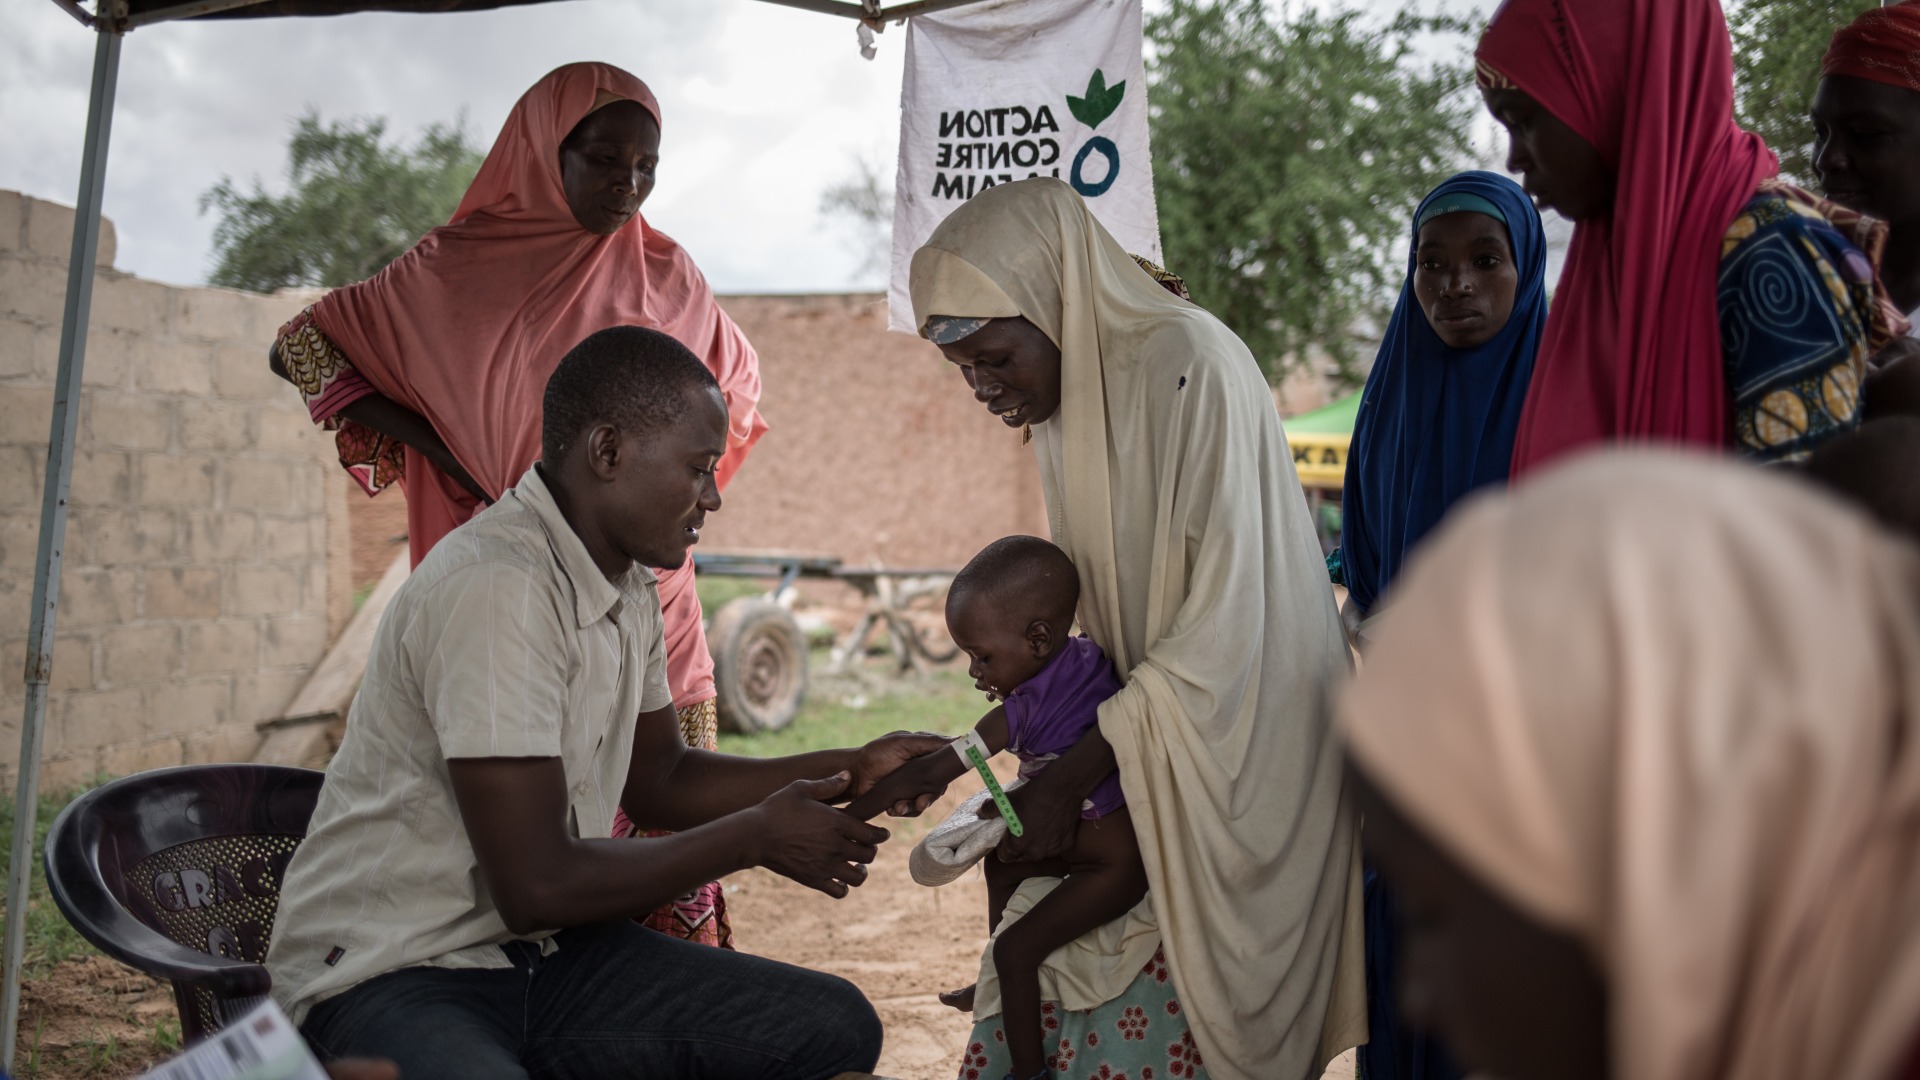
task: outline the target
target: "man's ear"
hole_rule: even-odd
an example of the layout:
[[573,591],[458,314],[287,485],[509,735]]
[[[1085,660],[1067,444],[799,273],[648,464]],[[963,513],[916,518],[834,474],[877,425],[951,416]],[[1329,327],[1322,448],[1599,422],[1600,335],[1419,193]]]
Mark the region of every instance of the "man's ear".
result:
[[621,462],[622,442],[619,430],[613,424],[601,423],[589,429],[584,441],[590,469],[602,480],[610,480]]
[[1052,627],[1045,620],[1038,619],[1031,621],[1026,630],[1025,636],[1031,656],[1036,659],[1045,659],[1058,648],[1060,643]]

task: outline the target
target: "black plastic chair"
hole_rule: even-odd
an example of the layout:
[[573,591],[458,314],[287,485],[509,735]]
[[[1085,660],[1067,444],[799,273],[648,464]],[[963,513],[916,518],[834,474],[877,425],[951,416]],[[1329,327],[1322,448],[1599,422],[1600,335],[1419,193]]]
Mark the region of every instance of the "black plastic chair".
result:
[[305,835],[324,777],[319,771],[271,765],[217,764],[156,770],[113,781],[76,799],[53,822],[45,845],[45,863],[52,897],[67,920],[99,950],[142,971],[172,981],[184,1037],[191,1041],[213,1033],[257,1004],[269,991],[272,983],[264,964],[286,866]]

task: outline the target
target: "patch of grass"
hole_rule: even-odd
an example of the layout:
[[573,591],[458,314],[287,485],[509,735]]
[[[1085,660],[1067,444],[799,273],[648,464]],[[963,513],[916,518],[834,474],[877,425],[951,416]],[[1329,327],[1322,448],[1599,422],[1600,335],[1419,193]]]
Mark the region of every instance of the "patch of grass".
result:
[[110,1077],[123,1075],[125,1071],[118,1061],[121,1049],[115,1036],[109,1034],[103,1039],[88,1037],[79,1046],[79,1064],[88,1076]]
[[[43,793],[39,796],[36,814],[29,906],[27,912],[23,974],[26,979],[42,978],[67,959],[97,952],[63,917],[49,895],[42,856],[46,835],[53,820],[66,805],[89,788],[83,788],[52,794]],[[0,881],[4,881],[9,868],[15,801],[11,794],[0,795]],[[102,776],[95,779],[96,785],[108,779]]]
[[755,757],[775,757],[840,747],[856,746],[895,730],[930,731],[956,735],[970,729],[990,706],[961,671],[941,671],[922,677],[911,677],[868,686],[820,685],[827,681],[817,676],[798,717],[784,730],[750,735],[720,734],[718,747],[722,752]]
[[44,1026],[44,1020],[36,1023],[30,1044],[25,1047],[15,1049],[19,1075],[26,1080],[37,1077],[42,1073],[41,1043]]
[[181,1024],[177,1016],[163,1016],[158,1019],[148,1037],[150,1048],[157,1055],[165,1057],[175,1054],[182,1048],[183,1040]]
[[352,612],[357,614],[367,601],[377,586],[377,582],[364,585],[353,593],[351,606]]
[[703,612],[709,617],[724,604],[734,599],[765,594],[777,583],[776,579],[703,574],[696,576],[696,590]]

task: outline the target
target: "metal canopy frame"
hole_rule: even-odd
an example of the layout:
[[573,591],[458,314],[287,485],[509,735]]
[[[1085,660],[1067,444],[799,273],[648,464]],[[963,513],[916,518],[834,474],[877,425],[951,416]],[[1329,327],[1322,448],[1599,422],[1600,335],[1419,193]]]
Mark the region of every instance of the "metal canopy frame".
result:
[[[14,1072],[26,914],[29,899],[41,755],[80,400],[86,340],[97,261],[106,168],[122,45],[127,31],[158,23],[185,19],[339,15],[371,11],[438,13],[477,11],[544,2],[540,0],[99,0],[92,14],[76,0],[50,0],[97,35],[51,420],[24,678],[26,688],[6,898],[4,986],[0,994],[0,1068]],[[876,31],[889,21],[977,3],[982,0],[914,0],[885,7],[879,0],[762,0],[770,3],[858,20]]]

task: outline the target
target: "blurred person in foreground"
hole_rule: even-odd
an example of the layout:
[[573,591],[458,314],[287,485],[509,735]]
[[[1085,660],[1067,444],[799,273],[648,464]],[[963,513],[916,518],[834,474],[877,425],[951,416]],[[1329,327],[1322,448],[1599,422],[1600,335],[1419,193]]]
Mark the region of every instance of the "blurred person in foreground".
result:
[[[412,562],[416,567],[444,537],[514,485],[540,456],[542,390],[563,354],[591,333],[612,326],[644,326],[667,333],[696,354],[717,378],[728,409],[727,450],[716,467],[716,486],[723,491],[767,426],[757,410],[761,389],[757,356],[741,331],[718,305],[690,254],[641,215],[662,159],[661,110],[646,83],[611,64],[578,63],[557,67],[518,100],[452,218],[369,280],[334,290],[282,327],[270,352],[271,368],[299,388],[314,421],[333,431],[341,464],[370,496],[397,482],[405,488]],[[666,631],[669,682],[685,742],[698,750],[716,748],[713,672],[691,562],[657,573]],[[730,946],[731,930],[722,891],[709,881],[647,913],[649,927],[704,944]],[[615,814],[615,835],[634,831],[624,812]]]
[[1476,51],[1479,86],[1489,109],[1511,138],[1507,164],[1542,208],[1556,210],[1576,227],[1542,340],[1512,459],[1516,479],[1566,453],[1606,442],[1674,443],[1735,452],[1757,461],[1797,460],[1818,445],[1857,426],[1869,360],[1908,328],[1874,273],[1886,227],[1777,180],[1777,160],[1761,139],[1734,124],[1732,47],[1719,0],[1509,0],[1496,12]]
[[1466,1066],[1501,1080],[1893,1080],[1920,1073],[1920,737],[1920,552],[1837,499],[1793,478],[1695,456],[1649,451],[1587,457],[1464,508],[1415,560],[1384,614],[1365,667],[1340,708],[1370,849],[1406,906],[1402,1003],[1410,1019],[1442,1033]]

